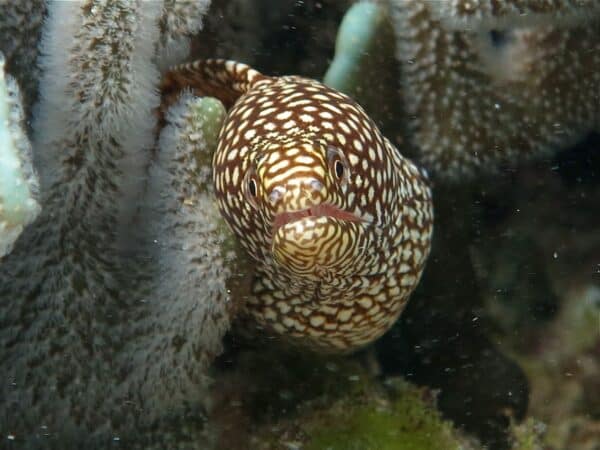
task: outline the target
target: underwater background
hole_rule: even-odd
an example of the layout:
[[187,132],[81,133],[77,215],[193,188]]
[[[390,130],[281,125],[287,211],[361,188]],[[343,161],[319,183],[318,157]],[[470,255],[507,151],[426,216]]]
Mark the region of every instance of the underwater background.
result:
[[[257,0],[44,2],[0,0],[0,177],[0,448],[355,449],[505,449],[598,450],[600,445],[600,5],[596,0],[483,0],[279,1]],[[170,65],[201,58],[232,58],[271,76],[294,74],[319,80],[354,97],[401,152],[430,173],[435,215],[433,245],[422,279],[397,323],[383,337],[354,355],[321,355],[290,348],[276,338],[241,334],[236,317],[251,264],[236,256],[236,244],[221,221],[210,186],[210,147],[224,113],[220,106],[192,99],[157,125],[160,80]]]

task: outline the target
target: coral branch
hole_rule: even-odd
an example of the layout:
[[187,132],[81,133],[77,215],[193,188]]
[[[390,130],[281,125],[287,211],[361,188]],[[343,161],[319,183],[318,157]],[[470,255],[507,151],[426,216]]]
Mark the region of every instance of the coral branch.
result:
[[12,74],[18,81],[22,92],[24,109],[28,113],[32,104],[36,100],[40,71],[36,62],[39,52],[38,42],[41,34],[43,21],[46,10],[46,0],[40,0],[16,1],[12,0],[0,0],[0,52],[5,53],[7,72]]
[[358,2],[348,10],[338,30],[336,41],[335,56],[324,77],[324,84],[343,91],[347,93],[355,88],[364,66],[370,66],[376,62],[369,60],[363,63],[363,61],[379,51],[383,44],[382,39],[377,37],[385,34],[383,29],[387,24],[387,19],[384,8],[373,2]]
[[16,81],[10,76],[5,77],[4,70],[4,57],[0,52],[0,258],[10,252],[15,241],[25,227],[35,219],[41,210],[37,199],[38,181],[31,164],[32,156],[31,146],[23,129],[24,115],[21,103],[21,97]]
[[180,62],[188,56],[190,49],[188,38],[201,30],[203,24],[202,20],[210,5],[210,0],[183,1],[175,0],[165,0],[162,13],[159,24],[161,35],[157,50],[157,64],[163,73],[167,68]]
[[[143,172],[148,163],[148,149],[153,145],[154,111],[159,102],[156,87],[158,83],[158,73],[152,62],[154,54],[154,44],[160,38],[157,24],[160,2],[111,2],[107,4],[93,1],[83,2],[57,2],[51,4],[47,26],[43,40],[41,64],[44,69],[40,91],[42,99],[36,114],[34,147],[45,150],[36,153],[36,166],[44,169],[40,173],[43,190],[48,190],[58,183],[65,183],[67,208],[84,207],[80,214],[92,223],[123,220],[131,214],[133,198],[140,192]],[[96,201],[87,204],[92,194],[97,194]],[[98,210],[100,206],[102,218],[94,216]]]
[[[15,439],[39,448],[91,447],[105,448],[115,435],[140,442],[141,425],[156,417],[167,418],[166,408],[176,416],[183,406],[174,403],[190,393],[189,401],[196,403],[206,385],[203,373],[208,358],[218,351],[222,333],[228,324],[225,308],[224,272],[215,215],[205,193],[198,196],[194,207],[183,202],[181,195],[199,192],[176,178],[185,172],[168,172],[181,161],[166,161],[172,152],[161,153],[162,175],[169,176],[150,200],[165,215],[152,217],[156,224],[132,222],[139,208],[154,143],[159,74],[154,62],[161,37],[159,19],[165,12],[162,2],[88,0],[84,2],[51,2],[43,36],[39,104],[34,111],[34,164],[40,169],[41,215],[22,234],[0,268],[0,369],[6,381],[0,389],[0,421]],[[135,242],[128,242],[133,235],[144,234],[146,227],[160,234],[161,245],[148,261],[134,258]],[[198,284],[208,278],[214,281],[200,293]],[[155,444],[169,438],[166,432],[152,439]],[[178,40],[178,30],[172,29],[172,39]],[[216,134],[206,128],[203,137]],[[37,432],[42,425],[49,433]],[[147,404],[156,408],[147,413]]]
[[[397,101],[398,77],[397,63],[394,56],[394,35],[387,11],[383,5],[371,2],[357,2],[346,13],[338,31],[334,57],[323,79],[325,84],[349,95],[359,102],[380,127],[384,125],[388,117],[398,117],[401,113],[401,102]],[[398,126],[395,122],[393,132],[398,134]]]
[[211,98],[198,98],[186,93],[169,111],[166,117],[167,125],[162,131],[159,143],[159,158],[151,173],[151,183],[144,222],[157,224],[148,237],[150,253],[148,257],[157,262],[148,296],[144,298],[142,315],[134,324],[134,337],[128,340],[128,350],[123,353],[132,372],[131,379],[137,379],[141,387],[140,393],[149,415],[162,414],[165,408],[175,408],[182,404],[197,406],[206,403],[208,382],[205,373],[208,364],[216,354],[220,353],[222,336],[229,327],[229,307],[226,280],[229,274],[220,248],[228,232],[221,220],[212,192],[212,176],[207,161],[211,161],[216,144],[217,133],[225,116],[225,110],[219,101]]

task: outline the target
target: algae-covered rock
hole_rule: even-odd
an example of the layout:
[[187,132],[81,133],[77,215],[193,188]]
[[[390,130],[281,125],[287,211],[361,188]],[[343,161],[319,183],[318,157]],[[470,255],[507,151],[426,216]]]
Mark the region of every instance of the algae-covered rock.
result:
[[543,423],[531,418],[530,418],[520,424],[512,426],[513,444],[510,450],[542,450],[546,448],[543,442],[543,437],[546,427]]
[[322,450],[326,449],[337,450],[363,450],[370,449],[387,450],[400,449],[411,450],[464,449],[465,446],[450,423],[441,419],[426,391],[415,387],[398,379],[390,381],[387,387],[389,396],[383,396],[373,393],[370,398],[360,399],[345,398],[325,412],[316,412],[307,417],[302,427],[307,439],[306,450]]
[[[379,379],[371,374],[357,358],[327,358],[315,355],[286,355],[248,352],[238,358],[239,365],[224,384],[230,392],[220,403],[228,406],[213,417],[220,421],[224,430],[219,448],[226,449],[248,448],[270,450],[280,449],[329,450],[376,450],[399,449],[414,450],[461,449],[465,450],[481,448],[465,438],[447,421],[443,420],[435,405],[434,396],[430,390],[416,387],[398,378]],[[231,392],[236,385],[238,392]]]

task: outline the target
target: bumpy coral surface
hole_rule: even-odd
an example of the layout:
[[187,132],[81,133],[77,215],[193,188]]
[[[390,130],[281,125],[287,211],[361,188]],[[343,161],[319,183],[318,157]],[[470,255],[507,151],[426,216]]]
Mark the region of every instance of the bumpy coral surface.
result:
[[458,180],[465,175],[476,175],[507,166],[514,166],[532,156],[546,155],[571,143],[598,125],[598,104],[595,96],[600,84],[600,27],[597,7],[588,4],[585,19],[570,25],[557,16],[547,24],[537,24],[533,13],[528,23],[494,28],[473,18],[465,28],[451,29],[439,18],[439,13],[452,6],[451,2],[432,2],[425,0],[389,1],[396,34],[397,58],[400,63],[407,115],[413,117],[411,139],[420,154],[421,161],[439,177]]
[[594,0],[446,0],[444,1],[430,1],[432,9],[449,25],[459,28],[464,28],[471,24],[479,24],[484,23],[488,26],[509,26],[517,24],[545,23],[550,24],[561,22],[566,24],[580,22],[590,17],[590,13],[594,13],[600,11],[600,4]]
[[19,85],[23,91],[25,111],[29,114],[30,108],[37,97],[37,92],[40,70],[36,63],[39,52],[38,45],[42,30],[43,21],[46,14],[46,2],[42,0],[15,1],[9,0],[0,0],[0,9],[2,13],[0,17],[0,50],[4,53],[7,63],[7,71],[17,77]]
[[235,370],[222,372],[217,385],[221,404],[213,418],[221,431],[216,448],[231,450],[250,448],[266,450],[293,449],[356,449],[367,450],[405,448],[413,450],[444,449],[480,449],[478,441],[466,437],[440,416],[436,408],[434,393],[425,388],[419,388],[393,377],[374,378],[357,359],[284,352],[272,345],[270,349],[244,351],[238,356]]

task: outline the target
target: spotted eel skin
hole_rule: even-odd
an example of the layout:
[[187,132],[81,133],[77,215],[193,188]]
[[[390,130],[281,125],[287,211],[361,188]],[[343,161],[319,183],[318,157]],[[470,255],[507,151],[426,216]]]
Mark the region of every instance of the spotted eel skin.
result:
[[217,96],[230,109],[220,132],[213,160],[213,180],[218,204],[223,217],[255,263],[255,274],[251,295],[243,311],[260,329],[305,347],[324,352],[349,352],[364,346],[379,337],[396,321],[420,277],[430,249],[433,215],[431,195],[424,173],[402,155],[382,134],[360,106],[349,97],[316,81],[296,76],[268,77],[243,64],[224,60],[204,60],[174,67],[166,76],[164,90],[169,96],[186,87],[197,94]]

